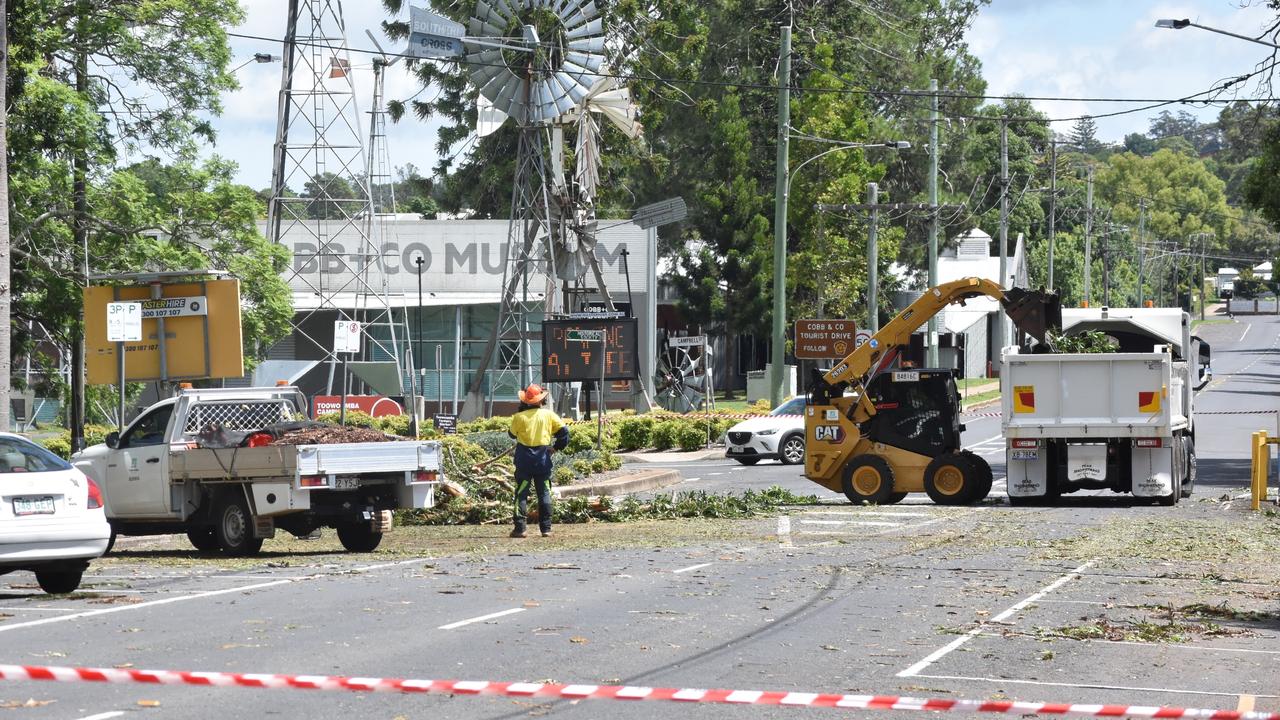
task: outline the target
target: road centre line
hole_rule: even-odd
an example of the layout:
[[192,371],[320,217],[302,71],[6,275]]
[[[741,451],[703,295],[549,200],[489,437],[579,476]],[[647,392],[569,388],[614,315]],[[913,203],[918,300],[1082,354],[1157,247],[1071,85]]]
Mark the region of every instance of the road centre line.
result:
[[[999,684],[1006,683],[1053,687],[1063,687],[1081,689],[1095,689],[1137,692],[1146,692],[1227,697],[1238,697],[1243,693],[1237,692],[1223,692],[1153,687],[1112,685],[1082,681],[1076,682],[1058,682],[974,676],[920,674],[912,676],[922,678],[992,683]],[[1254,694],[1256,698],[1279,699],[1280,695],[1270,695]]]
[[37,626],[147,608],[181,602],[286,585],[300,582],[349,574],[356,574],[391,567],[422,562],[424,558],[415,558],[411,560],[391,562],[302,576],[184,595],[101,609],[79,612],[72,614],[17,623],[0,625],[0,633]]
[[[895,512],[873,511],[805,511],[801,514],[812,515],[829,515],[858,517],[863,516],[892,517],[904,517],[917,518],[926,513],[918,512]],[[920,505],[921,511],[929,511],[929,506]]]
[[888,521],[842,521],[838,520],[832,521],[801,520],[801,524],[832,525],[846,525],[859,526],[882,527],[901,527],[903,523]]
[[920,672],[974,638],[983,633],[988,623],[997,623],[1002,622],[1073,579],[1079,578],[1081,573],[1096,562],[1096,559],[1088,561],[1036,592],[1011,606],[1002,612],[988,620],[983,621],[977,626],[903,671],[897,673],[897,677],[908,677],[919,676]]
[[525,608],[513,608],[484,615],[459,621],[440,626],[436,629],[441,630],[449,630],[471,624],[485,621],[525,611]]
[[673,574],[679,574],[696,570],[711,566],[714,562],[708,562],[706,563],[698,564],[679,569],[673,571]]

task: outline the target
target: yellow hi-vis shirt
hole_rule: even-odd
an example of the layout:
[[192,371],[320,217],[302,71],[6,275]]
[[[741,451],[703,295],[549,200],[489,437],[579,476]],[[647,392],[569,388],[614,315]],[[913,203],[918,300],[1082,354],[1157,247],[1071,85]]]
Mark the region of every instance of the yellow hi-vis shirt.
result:
[[552,444],[554,434],[566,426],[563,420],[551,410],[544,408],[533,408],[516,413],[512,418],[510,433],[521,445],[534,448],[548,446]]

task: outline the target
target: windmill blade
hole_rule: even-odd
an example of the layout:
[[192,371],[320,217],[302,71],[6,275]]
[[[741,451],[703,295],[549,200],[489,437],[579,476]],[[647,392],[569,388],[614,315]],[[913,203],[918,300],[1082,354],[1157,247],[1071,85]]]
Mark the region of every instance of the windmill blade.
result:
[[[598,71],[604,64],[604,56],[597,54],[589,54],[585,52],[571,50],[565,54],[565,60],[576,64],[588,69],[593,73]],[[571,48],[575,43],[570,43]]]
[[582,83],[576,80],[563,72],[558,72],[553,76],[563,90],[573,101],[575,105],[580,104],[589,97],[589,89]]
[[522,82],[513,76],[512,81],[506,84],[492,100],[494,107],[507,115],[512,115],[513,101],[517,93],[521,88]]
[[588,2],[586,5],[581,7],[577,13],[563,20],[563,25],[567,31],[600,16],[594,2]]
[[495,132],[504,124],[507,119],[506,113],[499,109],[485,96],[481,95],[477,99],[477,117],[476,132],[479,137],[483,138]]
[[603,22],[601,18],[596,18],[582,25],[581,25],[570,31],[567,31],[565,37],[570,40],[600,35],[603,31]]
[[[505,32],[498,27],[477,18],[471,18],[468,25],[468,32],[471,37],[501,37]],[[471,43],[479,47],[481,46]]]

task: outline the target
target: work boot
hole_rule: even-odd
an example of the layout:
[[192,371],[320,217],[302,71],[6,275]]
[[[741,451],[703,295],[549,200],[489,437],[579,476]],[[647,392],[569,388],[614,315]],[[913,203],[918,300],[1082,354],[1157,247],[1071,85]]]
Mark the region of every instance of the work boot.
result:
[[544,530],[542,531],[541,532],[541,536],[545,538],[546,537],[551,537],[551,530]]
[[510,538],[523,538],[527,537],[526,532],[521,529],[513,529],[509,535]]

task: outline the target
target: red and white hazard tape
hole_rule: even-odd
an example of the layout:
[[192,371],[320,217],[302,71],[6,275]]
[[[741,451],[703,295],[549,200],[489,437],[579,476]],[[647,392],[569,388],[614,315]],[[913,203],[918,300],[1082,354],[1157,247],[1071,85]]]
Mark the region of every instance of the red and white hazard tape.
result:
[[1280,410],[1256,410],[1254,411],[1196,411],[1195,415],[1276,415]]
[[964,417],[971,418],[998,418],[1002,416],[1002,413],[996,412],[989,412],[985,413],[961,413]]
[[747,690],[652,688],[648,687],[355,677],[140,670],[133,669],[0,665],[0,679],[219,687],[326,690],[514,697],[560,700],[640,700],[703,703],[894,710],[983,712],[988,713],[1073,715],[1095,717],[1206,718],[1213,720],[1280,720],[1280,713],[1146,706],[1044,703],[958,699],[926,699],[906,697]]

